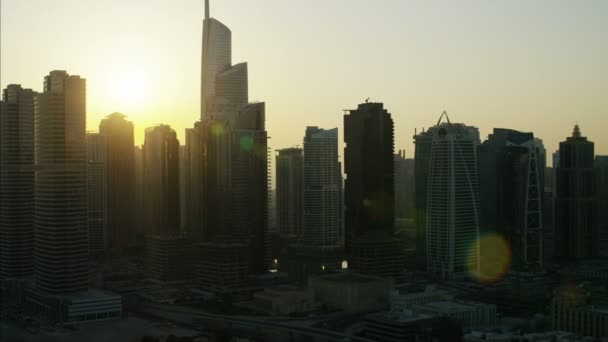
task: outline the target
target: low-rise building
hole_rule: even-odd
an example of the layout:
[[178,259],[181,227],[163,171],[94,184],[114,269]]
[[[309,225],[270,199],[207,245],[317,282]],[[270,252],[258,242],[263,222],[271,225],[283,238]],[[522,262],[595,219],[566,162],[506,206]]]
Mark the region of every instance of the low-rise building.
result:
[[347,272],[345,273],[340,273],[312,276],[309,279],[309,286],[313,289],[315,299],[322,303],[326,308],[342,310],[350,313],[360,312],[386,310],[390,305],[390,293],[394,286],[393,279]]
[[435,317],[444,317],[453,319],[459,321],[465,329],[480,328],[490,327],[496,323],[496,309],[495,305],[475,302],[437,301],[419,305],[413,305],[412,310],[418,313],[425,314]]
[[364,333],[365,337],[374,341],[397,342],[415,342],[422,341],[445,342],[453,342],[462,341],[463,335],[462,327],[459,322],[450,319],[434,317],[426,314],[416,313],[410,310],[407,310],[399,313],[389,312],[381,312],[366,315]]
[[444,290],[440,290],[434,285],[427,285],[424,291],[418,292],[402,292],[398,290],[391,291],[391,311],[400,311],[411,308],[414,305],[422,304],[426,304],[434,301],[438,301],[448,296],[448,292]]
[[582,336],[588,336],[594,338],[608,338],[608,307],[602,294],[593,291],[584,286],[568,286],[557,290],[551,304],[551,318],[553,329],[577,333]]
[[306,288],[291,286],[281,286],[277,287],[264,289],[264,291],[253,294],[253,300],[250,304],[252,309],[272,315],[288,315],[296,313],[302,313],[314,311],[319,308],[320,304],[315,301],[312,288]]

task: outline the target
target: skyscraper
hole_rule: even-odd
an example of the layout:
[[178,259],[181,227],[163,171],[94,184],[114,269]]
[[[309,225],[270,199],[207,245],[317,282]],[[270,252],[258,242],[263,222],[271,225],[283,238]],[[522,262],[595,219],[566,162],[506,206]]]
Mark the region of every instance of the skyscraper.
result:
[[210,17],[209,0],[205,0],[205,18],[203,22],[203,39],[201,69],[201,120],[206,118],[208,99],[216,94],[216,83],[217,75],[231,66],[232,60],[231,51],[231,31],[223,24],[217,20]]
[[[248,103],[248,79],[246,62],[231,66],[231,32],[227,27],[209,16],[209,2],[206,0],[203,36],[201,107],[201,121],[188,133],[187,152],[190,189],[201,189],[200,199],[196,193],[189,197],[200,201],[200,205],[192,203],[194,211],[197,206],[201,216],[192,215],[191,229],[197,231],[203,242],[197,245],[199,265],[198,270],[201,286],[220,291],[243,285],[250,274],[265,273],[268,269],[268,168],[267,133],[265,129],[265,106],[264,102]],[[198,228],[198,219],[202,224]]]
[[304,139],[304,164],[303,168],[304,198],[304,220],[303,231],[295,241],[289,245],[286,258],[280,261],[279,266],[285,265],[291,280],[302,284],[306,284],[310,275],[339,270],[343,256],[344,235],[342,227],[342,190],[341,167],[338,157],[338,129],[321,129],[317,127],[307,127]]
[[70,75],[64,71],[52,71],[44,80],[44,92],[37,95],[35,102],[35,228],[34,269],[36,288],[45,294],[61,294],[85,290],[88,286],[88,221],[87,198],[87,163],[85,130],[86,124],[86,81],[78,76]]
[[107,161],[106,136],[99,133],[87,133],[86,137],[87,141],[87,171],[88,193],[88,224],[89,230],[88,234],[89,240],[89,253],[92,255],[98,255],[105,252],[108,246],[107,203],[107,176]]
[[303,159],[303,150],[299,148],[287,148],[276,151],[276,203],[279,233],[284,237],[293,238],[297,237],[302,233],[303,219],[303,174],[304,170]]
[[[510,243],[512,250],[512,269],[522,272],[540,272],[543,268],[543,212],[544,174],[544,149],[540,140],[534,138],[534,134],[505,129],[494,129],[493,134],[478,148],[480,202],[480,231],[484,234],[498,234]],[[497,267],[490,264],[494,251],[493,246],[482,246],[480,264],[483,272],[486,267]]]
[[19,85],[8,85],[3,92],[3,101],[0,101],[0,278],[17,278],[30,275],[33,270],[34,207],[34,101],[35,93],[29,89],[24,89]]
[[408,159],[405,155],[405,150],[400,150],[399,153],[394,156],[395,180],[395,214],[396,220],[412,218],[414,217],[414,184],[415,186],[414,177],[414,159]]
[[299,239],[302,243],[317,246],[344,245],[344,234],[342,230],[342,191],[341,166],[338,157],[338,129],[321,129],[317,127],[307,127],[304,140],[304,231]]
[[442,117],[432,131],[432,137],[431,156],[429,170],[426,241],[427,247],[427,270],[446,278],[465,276],[479,271],[479,204],[477,164],[477,147],[479,143],[479,133],[477,128],[464,125],[465,124],[451,124],[445,112],[441,115],[446,117],[448,123],[440,123]]
[[427,212],[428,182],[432,143],[433,132],[433,128],[418,133],[416,132],[414,136],[415,149],[414,168],[414,192],[416,235],[416,268],[419,270],[427,270],[427,255],[426,251],[427,245],[426,239],[427,219]]
[[587,140],[587,138],[582,136],[579,126],[576,124],[571,137],[560,143],[559,154],[559,162],[556,172],[556,245],[555,251],[557,259],[563,261],[573,260],[597,256],[599,247],[599,232],[597,228],[595,210],[594,163],[594,143]]
[[179,145],[175,131],[165,124],[146,129],[145,141],[143,150],[144,170],[144,210],[146,222],[145,227],[149,235],[172,236],[177,235],[180,231],[179,172],[179,163],[178,159]]
[[135,224],[133,216],[135,212],[135,163],[133,150],[134,146],[134,130],[133,123],[127,120],[125,115],[118,113],[112,113],[100,122],[99,132],[106,137],[107,153],[107,166],[106,170],[108,231],[108,247],[112,249],[124,249],[135,242]]
[[204,177],[203,172],[203,152],[201,130],[202,129],[201,122],[196,122],[193,128],[186,129],[185,134],[185,150],[184,154],[185,176],[184,182],[186,183],[185,196],[186,201],[182,204],[185,208],[185,220],[184,225],[192,238],[198,242],[202,241],[204,233],[203,228],[202,203],[203,190],[202,186]]
[[344,115],[345,165],[346,180],[345,185],[345,228],[345,245],[350,269],[358,272],[389,276],[395,276],[403,267],[398,243],[394,240],[394,204],[393,121],[390,114],[381,103],[363,103],[355,110],[351,110]]
[[596,156],[595,161],[595,182],[597,203],[596,201],[597,209],[597,222],[600,240],[600,246],[599,250],[600,256],[604,257],[608,256],[608,156]]

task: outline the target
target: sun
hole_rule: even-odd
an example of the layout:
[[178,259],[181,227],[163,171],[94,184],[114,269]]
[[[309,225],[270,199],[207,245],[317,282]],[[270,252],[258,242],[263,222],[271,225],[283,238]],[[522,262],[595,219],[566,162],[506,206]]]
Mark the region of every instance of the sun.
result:
[[116,76],[111,92],[112,96],[112,102],[117,105],[132,109],[135,107],[142,106],[144,101],[145,101],[149,90],[148,83],[144,74],[135,69],[129,69],[121,72]]

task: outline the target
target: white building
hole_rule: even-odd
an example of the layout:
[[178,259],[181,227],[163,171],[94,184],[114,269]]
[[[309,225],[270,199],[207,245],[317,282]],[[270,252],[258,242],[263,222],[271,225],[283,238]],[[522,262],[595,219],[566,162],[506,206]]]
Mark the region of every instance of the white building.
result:
[[426,244],[427,248],[427,270],[446,278],[450,278],[466,276],[479,271],[479,201],[477,163],[477,147],[480,143],[479,132],[477,128],[459,124],[452,124],[444,111],[447,123],[438,123],[432,132],[432,143],[429,176],[428,192]]

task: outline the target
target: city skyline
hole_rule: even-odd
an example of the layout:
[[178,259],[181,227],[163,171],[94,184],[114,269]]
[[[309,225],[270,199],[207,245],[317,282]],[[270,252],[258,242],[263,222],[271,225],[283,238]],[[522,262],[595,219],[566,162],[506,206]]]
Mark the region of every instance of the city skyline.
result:
[[[338,126],[343,108],[369,97],[390,107],[395,120],[396,146],[413,157],[413,130],[430,126],[438,113],[446,109],[456,121],[478,126],[483,140],[495,126],[530,131],[543,140],[549,152],[556,151],[561,137],[568,134],[576,121],[595,143],[597,154],[608,154],[608,141],[601,139],[603,127],[608,121],[601,113],[608,103],[602,96],[608,89],[601,81],[608,73],[605,63],[608,47],[600,40],[608,25],[601,20],[608,7],[605,3],[591,1],[571,9],[566,2],[513,3],[495,7],[471,0],[456,8],[436,3],[416,6],[413,2],[388,1],[377,7],[363,2],[322,4],[298,7],[271,1],[256,5],[239,0],[212,3],[211,14],[233,30],[233,64],[249,61],[251,100],[263,99],[267,102],[268,124],[273,149],[300,145],[299,132],[310,124],[326,127]],[[135,125],[135,143],[143,144],[144,128],[160,123],[170,124],[183,144],[185,131],[200,115],[200,66],[203,1],[186,1],[178,8],[161,1],[120,5],[121,11],[108,12],[89,3],[64,0],[48,8],[44,1],[2,1],[2,59],[0,87],[14,82],[41,92],[40,77],[50,70],[64,69],[86,77],[88,87],[87,130],[93,130],[104,117],[113,112],[123,112]],[[41,14],[59,11],[71,19],[52,25],[44,25],[54,17]],[[20,44],[21,40],[34,39],[42,44]],[[60,32],[66,37],[61,41],[50,40]],[[44,50],[46,58],[42,62],[34,57]],[[381,52],[380,57],[367,51],[370,46]],[[376,72],[378,62],[389,72]],[[306,28],[307,16],[317,24]],[[313,48],[323,49],[323,54],[311,54]],[[357,25],[362,20],[368,20],[371,25]],[[112,21],[101,30],[94,27]],[[171,17],[180,17],[180,23],[172,22]],[[375,16],[365,17],[372,9]],[[135,10],[143,13],[134,18]]]

